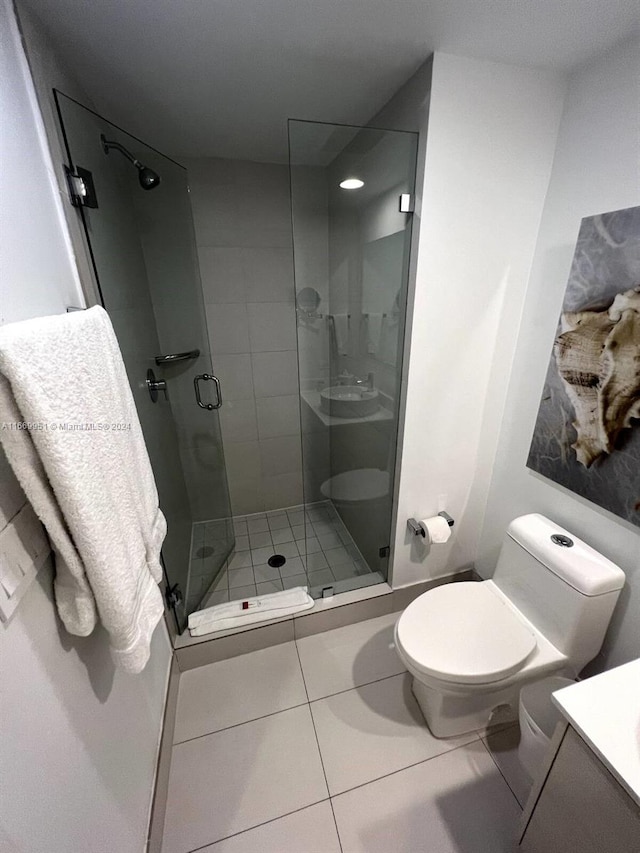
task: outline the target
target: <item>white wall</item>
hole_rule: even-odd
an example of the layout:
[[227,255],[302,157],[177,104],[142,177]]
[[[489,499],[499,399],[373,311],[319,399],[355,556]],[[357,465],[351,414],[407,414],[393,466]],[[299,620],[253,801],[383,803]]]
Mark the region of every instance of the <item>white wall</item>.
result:
[[187,160],[195,230],[214,370],[220,378],[224,402],[220,416],[233,515],[271,510],[303,503],[303,494],[292,242],[288,166],[211,158]]
[[[291,193],[293,242],[295,249],[294,265],[296,294],[308,287],[315,290],[320,298],[317,312],[323,315],[330,311],[329,290],[329,220],[327,175],[325,167],[304,165],[295,161],[291,173]],[[329,361],[329,337],[323,317],[297,322],[300,387],[306,390],[328,385],[330,376]],[[305,489],[308,482],[305,475]],[[310,460],[304,459],[305,466]]]
[[[0,848],[15,853],[105,853],[112,850],[140,853],[144,848],[171,647],[163,623],[154,633],[151,660],[142,674],[134,677],[114,671],[106,640],[100,629],[87,639],[70,637],[59,624],[51,596],[52,567],[47,566],[32,584],[9,625],[0,625],[0,682],[2,686],[0,761],[2,768],[2,812],[0,816]],[[63,311],[68,304],[79,304],[81,296],[39,112],[9,0],[0,0],[2,131],[0,138],[0,212],[1,266],[0,316],[3,323]],[[25,500],[3,457],[0,463],[0,529],[9,524]]]
[[[405,420],[397,510],[397,524],[392,582],[395,587],[448,574],[474,562],[494,456],[510,364],[551,167],[565,85],[556,74],[436,53],[433,62],[423,183],[417,189],[419,211],[414,228],[419,231],[412,325],[410,331]],[[456,520],[452,541],[428,552],[406,532],[406,518],[427,516],[446,508]],[[420,118],[425,131],[429,76],[425,69],[398,94]],[[401,103],[390,103],[377,118],[388,125],[415,130]]]
[[[54,313],[60,310],[60,305],[83,305],[77,273],[69,258],[69,242],[66,230],[62,226],[63,217],[61,203],[54,190],[55,182],[52,162],[44,143],[44,131],[32,85],[27,86],[25,78],[29,74],[10,2],[4,0],[2,10],[2,115],[0,189],[0,237],[3,246],[0,258],[0,323],[20,320],[38,313]],[[47,287],[43,288],[42,271],[47,270]],[[16,251],[19,246],[28,248],[25,252]]]
[[525,464],[580,222],[583,217],[640,204],[640,61],[640,45],[637,41],[618,47],[571,78],[537,245],[510,382],[476,567],[486,576],[492,573],[504,528],[513,517],[528,512],[543,512],[617,562],[627,574],[627,584],[620,601],[602,653],[592,668],[601,669],[620,664],[640,655],[640,530],[525,468]]
[[[67,202],[68,192],[64,169],[67,159],[62,132],[58,121],[53,91],[55,88],[93,109],[91,100],[70,69],[62,64],[51,45],[47,32],[33,14],[19,3],[18,10],[18,21],[41,116],[45,131],[58,189],[58,197],[62,202],[62,212],[65,217],[76,265],[80,276],[80,285],[88,304],[98,304],[97,288],[94,279],[94,274],[80,218]],[[73,305],[83,306],[85,302],[79,295]],[[46,156],[49,164],[49,152]]]

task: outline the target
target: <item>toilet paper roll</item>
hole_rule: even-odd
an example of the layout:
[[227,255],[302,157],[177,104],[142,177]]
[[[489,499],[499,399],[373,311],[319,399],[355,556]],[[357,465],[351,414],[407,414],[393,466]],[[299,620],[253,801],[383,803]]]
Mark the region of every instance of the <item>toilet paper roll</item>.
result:
[[451,529],[448,523],[443,517],[437,515],[429,518],[420,520],[419,524],[424,533],[425,541],[430,544],[439,544],[446,543],[451,536]]

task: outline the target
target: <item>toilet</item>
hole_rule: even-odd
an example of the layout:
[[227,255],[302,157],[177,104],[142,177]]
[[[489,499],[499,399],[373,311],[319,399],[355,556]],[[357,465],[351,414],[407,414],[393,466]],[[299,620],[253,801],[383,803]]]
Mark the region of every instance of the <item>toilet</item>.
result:
[[431,589],[414,600],[401,615],[394,628],[397,653],[413,677],[412,689],[433,736],[450,737],[517,719],[520,688],[552,674],[574,678],[599,651],[625,579],[623,570],[543,515],[531,514],[513,519],[506,532],[493,578],[487,581],[451,583]]
[[370,567],[377,568],[380,564],[380,549],[388,544],[388,534],[392,509],[392,501],[390,491],[390,474],[386,471],[370,468],[358,468],[339,473],[324,481],[321,486],[321,493],[332,502],[359,548],[362,555]]
[[324,481],[321,486],[321,492],[323,496],[333,501],[336,506],[370,505],[376,502],[388,501],[390,488],[390,474],[386,471],[375,469],[355,469],[342,472]]

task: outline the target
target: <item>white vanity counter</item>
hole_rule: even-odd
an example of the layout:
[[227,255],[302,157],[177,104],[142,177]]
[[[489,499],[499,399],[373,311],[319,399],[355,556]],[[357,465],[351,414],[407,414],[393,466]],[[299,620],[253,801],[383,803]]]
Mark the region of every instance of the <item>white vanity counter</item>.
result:
[[636,803],[640,806],[640,659],[562,689],[553,694],[553,701]]

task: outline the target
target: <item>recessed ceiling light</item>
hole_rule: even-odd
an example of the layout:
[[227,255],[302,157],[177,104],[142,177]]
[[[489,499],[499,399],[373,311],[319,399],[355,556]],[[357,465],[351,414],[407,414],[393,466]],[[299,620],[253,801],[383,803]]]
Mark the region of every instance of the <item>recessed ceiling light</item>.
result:
[[358,178],[352,177],[344,180],[340,182],[339,187],[345,189],[358,189],[364,186],[364,182]]

